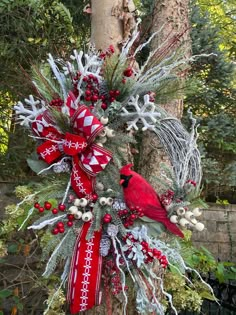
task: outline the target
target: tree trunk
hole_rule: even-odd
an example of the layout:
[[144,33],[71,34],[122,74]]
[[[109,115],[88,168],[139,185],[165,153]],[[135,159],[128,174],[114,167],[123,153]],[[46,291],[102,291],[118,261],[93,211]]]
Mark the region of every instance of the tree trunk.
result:
[[[127,37],[132,30],[133,23],[132,18],[132,13],[134,10],[130,10],[130,5],[133,5],[132,1],[120,0],[111,1],[107,0],[91,0],[91,7],[92,11],[91,18],[91,41],[97,49],[104,50],[108,48],[111,43],[118,51],[118,44],[127,39]],[[172,36],[184,29],[188,28],[188,0],[169,0],[157,1],[155,6],[153,32],[159,29],[165,21],[167,23],[162,33],[157,39],[157,42],[153,41],[152,45],[154,47],[164,40],[169,33],[172,32]],[[160,151],[160,145],[155,136],[149,133],[145,137],[145,142],[142,147],[141,172],[147,178],[154,174],[159,174],[157,172],[160,161],[166,161],[168,159],[164,151]],[[183,103],[182,100],[175,100],[170,104],[163,105],[168,112],[177,117],[180,118],[182,114]],[[101,314],[105,315],[106,311],[107,297],[104,297],[102,305],[85,312],[86,315]],[[121,315],[123,311],[122,303],[115,297],[111,297],[112,303],[112,315]],[[137,314],[134,299],[131,295],[128,305],[127,312],[128,315],[133,315]],[[157,268],[157,273],[159,272],[159,268]]]
[[[189,0],[156,0],[155,3],[153,15],[152,33],[160,30],[163,25],[164,26],[158,37],[154,37],[152,44],[153,49],[157,47],[169,37],[173,37],[176,35],[181,36],[179,43],[173,47],[172,51],[181,45],[183,57],[189,57],[191,54],[191,42],[189,32],[190,28],[188,14]],[[157,191],[160,193],[162,188],[157,183],[154,177],[159,179],[161,171],[160,168],[160,163],[170,164],[168,157],[156,136],[152,132],[148,132],[145,136],[145,140],[141,144],[140,152],[141,158],[138,167],[141,174],[150,181]],[[183,99],[177,99],[165,104],[160,105],[171,115],[179,119],[182,117],[183,109]]]
[[94,46],[98,49],[104,50],[108,48],[112,44],[117,48],[117,43],[122,41],[123,38],[122,33],[122,22],[120,18],[112,13],[112,12],[116,11],[117,13],[122,12],[122,0],[111,1],[109,0],[92,0],[92,8],[91,31],[91,42],[96,45]]
[[[92,9],[91,18],[91,43],[95,45],[96,49],[104,51],[111,45],[114,45],[115,50],[119,51],[119,44],[126,40],[134,25],[134,19],[131,12],[129,12],[132,6],[132,11],[134,11],[134,6],[132,1],[120,0],[110,1],[112,0],[91,0],[91,11]],[[103,315],[107,314],[106,306],[108,303],[107,299],[111,300],[112,311],[112,315],[121,315],[123,312],[123,308],[122,304],[119,299],[114,296],[109,292],[108,293],[109,297],[105,296],[105,292],[102,300],[102,304],[88,311],[84,312],[84,314],[89,315],[96,315],[100,314]],[[137,314],[135,310],[135,304],[131,302],[127,308],[127,314],[133,315]],[[132,301],[132,295],[129,300]]]

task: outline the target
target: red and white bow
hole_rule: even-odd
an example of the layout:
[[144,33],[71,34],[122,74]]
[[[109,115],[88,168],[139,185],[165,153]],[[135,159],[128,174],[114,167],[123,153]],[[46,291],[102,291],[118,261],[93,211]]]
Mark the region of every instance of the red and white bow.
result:
[[58,130],[53,119],[48,110],[39,115],[33,123],[31,127],[35,134],[46,140],[36,148],[39,155],[46,163],[51,164],[57,160],[64,156],[68,156],[72,157],[72,162],[71,185],[78,197],[90,196],[94,189],[95,176],[105,168],[112,158],[112,153],[108,150],[94,143],[93,142],[95,138],[104,128],[101,122],[90,111],[85,105],[81,105],[77,110],[70,111],[71,132],[62,133],[60,130]]

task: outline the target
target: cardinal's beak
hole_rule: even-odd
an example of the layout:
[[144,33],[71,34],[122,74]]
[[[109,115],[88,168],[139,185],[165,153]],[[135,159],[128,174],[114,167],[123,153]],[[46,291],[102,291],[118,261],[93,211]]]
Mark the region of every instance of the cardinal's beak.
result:
[[125,179],[121,179],[119,183],[121,186],[125,181]]

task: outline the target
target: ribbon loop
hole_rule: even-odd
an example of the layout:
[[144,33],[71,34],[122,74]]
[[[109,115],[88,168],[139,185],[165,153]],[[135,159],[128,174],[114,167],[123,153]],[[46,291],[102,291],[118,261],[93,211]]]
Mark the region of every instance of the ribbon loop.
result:
[[104,170],[104,169],[110,161],[112,157],[112,153],[108,150],[98,145],[94,144],[92,144],[88,149],[81,153],[81,160],[80,158],[81,163],[80,164],[82,169],[90,175],[95,176],[99,173]]
[[94,139],[103,129],[104,128],[102,123],[98,120],[96,116],[90,112],[88,108],[84,105],[81,105],[76,111],[72,118],[72,121],[74,129],[76,133],[80,134],[82,133],[86,138],[88,143],[90,144]]
[[50,164],[61,156],[61,152],[57,143],[51,142],[53,141],[47,140],[49,141],[45,141],[44,143],[37,147],[37,152],[40,156],[46,163]]
[[60,139],[62,136],[62,134],[52,125],[55,124],[48,110],[46,110],[36,118],[35,121],[32,122],[31,127],[34,133],[38,136],[43,137],[49,139]]

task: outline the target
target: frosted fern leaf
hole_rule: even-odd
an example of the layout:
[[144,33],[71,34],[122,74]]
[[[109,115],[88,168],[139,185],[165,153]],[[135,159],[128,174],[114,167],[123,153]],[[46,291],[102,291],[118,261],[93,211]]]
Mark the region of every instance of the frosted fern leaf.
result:
[[139,95],[136,95],[136,97],[131,97],[126,107],[127,108],[122,108],[123,113],[119,114],[123,117],[127,118],[127,122],[128,126],[127,130],[131,130],[133,127],[136,131],[137,130],[139,129],[138,124],[141,122],[143,126],[142,129],[143,131],[148,130],[153,130],[155,129],[155,125],[158,119],[160,119],[161,115],[160,113],[156,111],[156,107],[154,103],[150,101],[150,98],[148,94],[143,97],[144,101],[145,102],[140,101]]
[[20,124],[26,127],[29,127],[30,122],[34,121],[38,115],[45,111],[44,102],[39,100],[35,100],[33,96],[31,94],[28,99],[25,99],[25,104],[21,103],[23,102],[18,102],[14,107],[14,108],[19,120],[21,121]]

